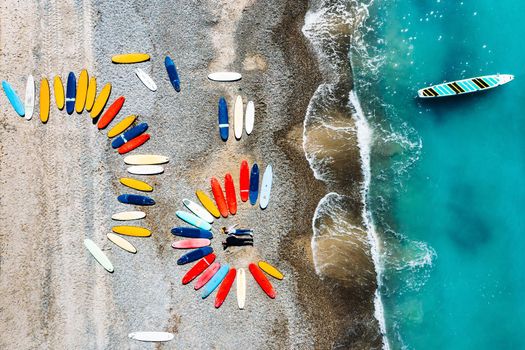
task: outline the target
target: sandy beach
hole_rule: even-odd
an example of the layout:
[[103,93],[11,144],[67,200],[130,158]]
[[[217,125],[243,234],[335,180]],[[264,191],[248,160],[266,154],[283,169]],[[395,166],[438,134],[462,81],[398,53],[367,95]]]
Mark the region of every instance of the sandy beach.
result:
[[[369,257],[362,260],[356,248],[346,251],[358,257],[349,261],[366,265],[363,279],[355,269],[353,282],[316,275],[311,248],[313,213],[328,189],[315,178],[302,150],[303,124],[310,99],[323,79],[312,51],[301,30],[309,3],[289,0],[110,2],[70,1],[44,1],[36,6],[9,0],[0,4],[0,78],[8,80],[22,97],[27,74],[33,74],[38,85],[40,78],[61,75],[65,82],[69,70],[77,74],[84,68],[97,79],[99,89],[106,81],[114,84],[110,102],[120,95],[127,97],[118,119],[133,113],[148,124],[152,139],[134,153],[156,153],[171,157],[164,174],[145,179],[156,188],[151,195],[158,204],[145,210],[148,216],[140,224],[153,230],[150,238],[129,238],[139,251],[133,256],[105,239],[112,226],[111,213],[127,209],[115,199],[120,193],[131,193],[117,182],[127,172],[122,158],[112,149],[105,133],[97,130],[87,113],[68,115],[55,107],[53,96],[49,122],[43,125],[36,116],[29,123],[16,115],[2,93],[0,97],[0,221],[0,349],[151,349],[155,348],[220,349],[381,349],[381,335],[374,314],[375,278]],[[220,309],[213,308],[213,296],[203,301],[191,285],[182,286],[180,280],[189,267],[175,264],[181,253],[171,249],[171,227],[182,225],[174,211],[183,209],[182,198],[196,199],[195,190],[209,191],[209,180],[213,175],[222,181],[226,172],[231,172],[237,185],[241,160],[245,159],[264,168],[271,163],[275,171],[270,206],[264,211],[243,202],[236,216],[218,220],[214,228],[235,223],[255,230],[255,247],[222,250],[218,234],[212,243],[220,262],[246,268],[249,262],[265,259],[279,268],[286,276],[283,281],[272,280],[278,295],[274,301],[268,298],[247,273],[248,288],[246,310],[238,310],[233,292]],[[227,143],[220,140],[217,129],[217,99],[224,95],[230,107],[237,93],[256,104],[255,133],[236,142],[231,134]],[[172,331],[176,339],[164,344],[145,344],[128,339],[128,333],[140,330]],[[83,238],[93,239],[108,255],[116,268],[112,275],[101,268],[83,247]],[[148,52],[152,60],[134,66],[111,64],[111,55],[126,52]],[[211,83],[205,76],[212,70],[235,70],[244,74],[240,84]],[[176,93],[167,79],[163,61],[167,54],[174,59],[181,77],[181,93]],[[145,88],[132,71],[138,66],[151,75],[159,87],[156,93]],[[349,215],[359,221],[360,204],[355,204]],[[360,181],[359,166],[355,165],[349,178]]]

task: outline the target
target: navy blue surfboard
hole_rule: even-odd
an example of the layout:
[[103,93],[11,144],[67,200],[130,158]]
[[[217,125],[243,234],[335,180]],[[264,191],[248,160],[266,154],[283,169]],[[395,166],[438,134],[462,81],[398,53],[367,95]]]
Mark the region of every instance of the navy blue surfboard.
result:
[[257,164],[255,163],[252,167],[250,175],[249,196],[250,204],[255,205],[257,201],[259,189],[259,169]]
[[25,114],[25,110],[24,105],[19,97],[16,93],[15,91],[8,82],[4,80],[3,82],[2,80],[2,86],[7,97],[13,108],[19,116],[23,117]]
[[112,148],[116,149],[123,145],[125,143],[135,138],[145,132],[148,128],[148,124],[146,123],[142,123],[140,124],[135,126],[124,133],[115,138],[112,142]]
[[209,231],[193,227],[175,227],[171,229],[171,233],[174,235],[182,237],[195,238],[200,238],[211,239],[213,238],[213,234]]
[[66,106],[66,110],[68,114],[72,114],[75,108],[76,88],[76,78],[73,72],[70,72],[68,76],[67,82],[66,97],[65,102]]
[[118,196],[118,201],[125,204],[144,205],[154,205],[155,201],[151,198],[146,196],[141,195],[129,194],[123,194]]
[[172,59],[168,56],[166,56],[165,61],[165,65],[170,81],[174,88],[177,92],[180,92],[180,81],[176,67]]
[[218,106],[218,117],[219,129],[220,135],[222,140],[225,141],[228,139],[229,133],[229,129],[228,110],[227,103],[223,96],[219,99]]
[[180,257],[177,261],[177,264],[180,265],[186,264],[197,260],[207,255],[212,254],[213,250],[211,247],[207,246],[206,247],[202,247],[195,250],[189,252]]

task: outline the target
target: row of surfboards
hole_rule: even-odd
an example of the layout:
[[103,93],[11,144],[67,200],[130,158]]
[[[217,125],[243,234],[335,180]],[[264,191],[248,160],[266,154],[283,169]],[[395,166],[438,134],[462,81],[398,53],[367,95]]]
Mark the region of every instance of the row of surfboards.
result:
[[[255,113],[255,106],[253,101],[248,101],[246,105],[246,110],[244,109],[243,98],[238,94],[234,103],[233,112],[234,137],[239,141],[243,135],[243,126],[247,135],[249,135],[253,132]],[[220,97],[218,104],[218,123],[220,136],[223,141],[227,141],[229,137],[229,121],[228,106],[224,97]]]

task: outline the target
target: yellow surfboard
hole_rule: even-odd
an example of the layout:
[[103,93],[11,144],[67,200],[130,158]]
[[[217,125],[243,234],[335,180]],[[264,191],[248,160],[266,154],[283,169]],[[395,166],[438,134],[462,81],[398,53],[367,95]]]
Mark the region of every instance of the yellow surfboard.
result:
[[110,138],[114,137],[118,135],[124,131],[130,126],[133,124],[137,117],[134,115],[130,115],[122,120],[109,130],[107,134],[108,138]]
[[40,118],[42,123],[46,123],[48,121],[50,109],[50,89],[48,80],[46,78],[42,78],[40,86]]
[[112,231],[119,234],[128,236],[141,237],[147,237],[151,236],[151,231],[145,228],[136,226],[114,226],[113,228],[112,226]]
[[90,112],[93,107],[95,101],[97,84],[96,82],[96,78],[95,77],[91,77],[89,81],[86,98],[85,107],[86,111]]
[[87,70],[83,69],[80,73],[79,78],[77,83],[77,87],[75,103],[75,109],[77,113],[81,113],[84,109],[85,105],[88,86],[89,80]]
[[136,179],[130,178],[120,178],[120,182],[124,185],[126,186],[140,191],[149,192],[153,191],[153,187],[148,184],[145,182]]
[[58,109],[61,110],[64,108],[65,102],[65,97],[63,84],[61,79],[60,76],[56,76],[55,75],[53,89],[54,87],[54,93],[56,104]]
[[282,280],[284,276],[278,269],[268,263],[263,261],[259,261],[258,264],[259,267],[265,272],[269,275],[277,279]]
[[196,194],[199,200],[202,204],[214,217],[218,218],[221,216],[220,212],[215,204],[211,198],[206,195],[203,191],[196,191]]
[[133,63],[137,63],[147,61],[150,59],[150,55],[143,53],[131,53],[127,54],[123,54],[117,55],[112,56],[112,62],[115,63],[122,63],[126,64]]
[[95,101],[91,111],[90,114],[93,119],[98,117],[104,108],[109,98],[111,91],[112,86],[111,83],[107,83],[102,89],[99,94]]

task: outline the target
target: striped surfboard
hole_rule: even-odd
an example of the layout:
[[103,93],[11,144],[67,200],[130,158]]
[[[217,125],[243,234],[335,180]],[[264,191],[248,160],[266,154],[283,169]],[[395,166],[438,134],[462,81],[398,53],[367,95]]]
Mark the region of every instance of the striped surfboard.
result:
[[427,98],[451,96],[469,93],[483,90],[487,90],[509,82],[513,80],[515,76],[508,74],[498,74],[494,75],[489,75],[466,79],[443,83],[441,84],[435,85],[418,90],[418,96],[421,98]]

